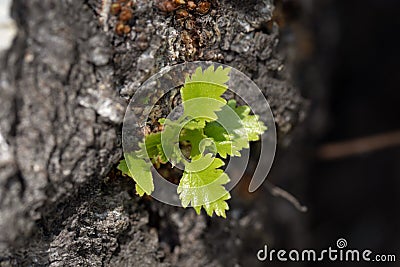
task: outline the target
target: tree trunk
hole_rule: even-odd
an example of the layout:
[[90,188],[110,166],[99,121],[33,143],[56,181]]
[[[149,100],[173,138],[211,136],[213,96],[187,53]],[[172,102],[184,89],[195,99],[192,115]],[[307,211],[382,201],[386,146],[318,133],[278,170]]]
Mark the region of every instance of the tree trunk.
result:
[[212,1],[210,9],[205,15],[195,11],[182,19],[174,12],[162,12],[157,1],[137,0],[132,2],[133,18],[126,23],[132,28],[130,33],[118,35],[115,29],[118,22],[117,16],[110,14],[110,0],[62,1],[40,0],[14,0],[12,14],[18,26],[17,35],[12,46],[2,58],[0,93],[0,266],[170,266],[212,266],[257,264],[255,253],[261,243],[274,238],[274,210],[280,207],[267,206],[268,194],[262,190],[249,200],[234,192],[228,219],[208,218],[204,215],[198,216],[191,210],[167,206],[154,200],[142,199],[134,196],[134,181],[118,176],[114,169],[122,155],[121,140],[121,127],[127,101],[139,85],[162,67],[186,61],[207,60],[222,62],[243,71],[263,90],[274,112],[280,141],[289,135],[304,115],[305,104],[297,88],[292,86],[288,69],[291,63],[287,61],[288,45],[281,42],[279,28],[272,20],[273,0],[247,1],[228,0]]

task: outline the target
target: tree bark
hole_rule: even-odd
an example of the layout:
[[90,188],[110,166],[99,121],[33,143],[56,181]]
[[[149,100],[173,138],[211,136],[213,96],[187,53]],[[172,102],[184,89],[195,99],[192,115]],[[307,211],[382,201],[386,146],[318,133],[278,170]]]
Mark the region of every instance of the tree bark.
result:
[[117,17],[110,14],[108,0],[64,1],[39,0],[14,0],[12,14],[18,26],[18,32],[12,46],[3,57],[0,78],[0,266],[7,266],[191,266],[214,266],[257,263],[256,255],[243,250],[244,243],[271,239],[273,235],[273,221],[274,207],[266,208],[267,194],[263,190],[251,201],[240,197],[240,193],[234,193],[228,219],[208,218],[204,215],[198,216],[191,210],[173,207],[134,196],[134,181],[116,175],[115,166],[122,156],[121,139],[121,127],[127,101],[139,85],[162,67],[186,61],[207,60],[222,62],[240,70],[252,78],[265,94],[273,110],[280,139],[290,136],[293,129],[304,116],[306,106],[297,88],[293,88],[287,60],[288,45],[281,43],[279,28],[272,20],[273,0],[245,1],[229,0],[211,1],[211,7],[207,14],[192,12],[188,18],[178,19],[174,12],[161,12],[156,1],[142,0],[133,1],[133,18],[130,22],[131,32],[121,37],[115,31]]

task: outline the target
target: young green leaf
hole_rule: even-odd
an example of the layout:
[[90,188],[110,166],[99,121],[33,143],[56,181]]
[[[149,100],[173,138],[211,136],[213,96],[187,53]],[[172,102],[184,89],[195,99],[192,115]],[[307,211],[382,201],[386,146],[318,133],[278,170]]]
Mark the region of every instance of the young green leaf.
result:
[[225,84],[229,79],[230,68],[226,68],[218,67],[214,72],[214,66],[211,66],[203,72],[201,67],[197,68],[195,73],[191,77],[187,77],[184,85],[181,89],[181,93],[184,109],[184,115],[193,118],[202,118],[207,121],[211,121],[216,119],[215,111],[219,110],[226,104],[226,100],[220,96],[227,90],[227,85]]
[[[209,166],[204,166],[204,169],[198,166],[193,166],[194,164],[198,164],[198,162],[194,163],[185,163],[185,171],[178,187],[177,191],[184,207],[186,207],[190,204],[194,207],[198,214],[202,206],[210,217],[214,212],[219,216],[225,217],[225,211],[229,209],[226,200],[230,198],[230,195],[223,185],[229,182],[229,177],[220,167],[224,165],[224,163],[221,159],[215,158]],[[207,154],[204,158],[207,163],[211,155]],[[203,169],[200,171],[190,171],[199,169]]]
[[217,84],[223,86],[227,89],[227,85],[225,83],[229,81],[229,74],[231,70],[229,67],[224,69],[221,65],[216,69],[215,70],[214,65],[212,65],[209,67],[203,72],[201,67],[198,67],[195,72],[191,77],[187,76],[185,80],[185,84],[192,82],[205,82]]
[[[125,160],[121,160],[121,161],[118,167],[124,174],[129,176],[135,180],[136,184],[136,190],[139,195],[143,196],[145,192],[146,194],[150,195],[154,189],[154,185],[150,168],[151,168],[151,164],[146,162],[144,159],[139,158],[133,153],[125,153]],[[132,167],[129,170],[128,165]]]
[[179,148],[180,131],[182,130],[181,122],[169,120],[170,119],[166,119],[164,122],[164,129],[161,135],[160,145],[163,150],[163,152],[173,166],[175,166],[177,163],[182,161],[182,154]]
[[191,130],[202,129],[205,127],[206,122],[204,120],[198,119],[193,119],[191,120],[185,124],[183,128]]
[[[129,176],[129,177],[133,178],[132,174],[130,172],[125,160],[121,160],[117,168],[117,169],[121,170],[121,172],[125,175]],[[135,187],[136,189],[136,191],[139,196],[142,196],[146,193],[145,192],[137,183]]]
[[244,128],[246,130],[249,142],[250,141],[257,141],[260,139],[260,135],[262,135],[267,129],[267,128],[262,121],[260,121],[258,116],[256,115],[249,115],[251,110],[248,106],[245,105],[241,106],[236,106],[236,101],[234,100],[229,100],[228,102],[228,106],[229,106],[237,113],[241,120]]
[[206,137],[203,132],[203,129],[194,129],[196,130],[183,129],[180,136],[180,141],[186,141],[190,142],[191,146],[191,151],[190,155],[192,158],[200,154],[200,151],[199,146],[201,141]]
[[117,169],[119,169],[122,173],[123,174],[131,177],[131,175],[128,167],[125,160],[124,159],[120,161],[118,167],[117,165]]
[[[259,120],[257,115],[250,115],[250,108],[247,106],[236,106],[236,101],[231,99],[225,107],[216,113],[219,119],[218,121],[224,121],[224,126],[215,121],[207,123],[204,132],[206,136],[214,139],[219,155],[223,158],[227,158],[227,155],[234,156],[241,156],[240,151],[245,148],[249,148],[249,141],[255,141],[259,140],[259,136],[268,128]],[[236,116],[231,116],[231,109],[238,115]],[[229,119],[224,120],[224,117]]]
[[159,133],[152,133],[146,136],[145,138],[145,142],[143,143],[139,143],[140,150],[136,151],[135,155],[139,158],[144,159],[150,158],[152,161],[152,163],[161,163],[165,164],[168,160],[166,156],[162,147],[161,140],[161,132],[157,132]]
[[226,125],[224,126],[229,129],[230,134],[228,134],[227,130],[218,123],[216,122],[211,122],[206,125],[204,131],[205,135],[210,138],[213,138],[215,142],[219,155],[223,158],[227,158],[227,155],[234,156],[241,156],[240,151],[245,148],[249,148],[249,142],[247,137],[247,133],[242,124],[241,123]]
[[[241,156],[240,150],[249,147],[249,141],[257,141],[262,133],[267,129],[257,115],[250,115],[251,109],[247,106],[237,106],[236,101],[232,100],[226,102],[222,95],[227,90],[229,78],[230,68],[209,66],[204,72],[199,66],[192,75],[186,77],[184,86],[180,90],[184,109],[183,114],[178,120],[172,120],[164,118],[159,119],[159,123],[163,126],[163,131],[158,133],[152,133],[146,136],[143,143],[139,143],[140,150],[125,155],[125,160],[121,161],[118,167],[124,174],[133,178],[136,183],[136,190],[139,195],[150,194],[154,190],[154,186],[150,169],[152,164],[148,161],[148,157],[153,164],[163,164],[169,161],[173,166],[179,162],[184,162],[185,169],[177,190],[183,206],[187,207],[190,203],[198,214],[203,207],[210,217],[214,213],[218,216],[226,217],[226,211],[229,207],[226,201],[230,198],[230,194],[223,186],[229,182],[229,176],[220,168],[225,164],[220,158],[214,158],[217,154],[224,159],[228,156]],[[184,160],[183,155],[189,158]]]

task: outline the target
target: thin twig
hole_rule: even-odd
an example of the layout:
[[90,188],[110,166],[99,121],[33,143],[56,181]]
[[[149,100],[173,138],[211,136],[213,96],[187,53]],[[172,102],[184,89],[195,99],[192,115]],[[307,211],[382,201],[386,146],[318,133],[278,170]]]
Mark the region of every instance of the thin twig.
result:
[[400,131],[396,131],[394,132],[386,133],[365,137],[359,138],[352,140],[326,144],[320,147],[317,152],[318,157],[322,159],[328,160],[346,157],[361,154],[378,150],[383,149],[389,147],[400,145]]
[[286,200],[292,204],[295,208],[301,212],[307,212],[308,208],[306,206],[302,205],[298,199],[288,192],[281,188],[277,186],[276,186],[271,183],[267,181],[267,187],[273,196],[278,197],[280,197]]

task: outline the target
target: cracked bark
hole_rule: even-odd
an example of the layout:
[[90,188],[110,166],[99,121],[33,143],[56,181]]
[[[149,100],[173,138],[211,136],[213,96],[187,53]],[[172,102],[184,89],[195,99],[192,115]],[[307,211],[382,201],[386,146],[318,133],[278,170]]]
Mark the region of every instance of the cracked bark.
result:
[[[109,173],[122,156],[120,131],[127,100],[138,86],[161,67],[189,60],[211,60],[228,64],[244,72],[258,84],[267,97],[273,110],[281,140],[291,135],[292,130],[304,116],[305,103],[291,83],[286,61],[287,46],[279,47],[280,33],[276,24],[269,28],[274,4],[270,1],[214,1],[209,13],[203,16],[194,13],[189,19],[194,27],[190,29],[185,21],[159,11],[153,1],[135,0],[131,34],[121,37],[114,32],[116,18],[108,14],[106,4],[110,1],[90,0],[84,1],[14,0],[12,14],[18,25],[18,33],[12,46],[2,59],[0,91],[0,266],[7,266],[132,266],[180,265],[185,266],[215,266],[251,263],[256,263],[256,258],[242,250],[244,243],[270,239],[273,235],[273,222],[274,207],[265,208],[266,194],[261,191],[253,204],[234,195],[231,204],[230,218],[226,220],[196,216],[193,211],[171,207],[152,201],[142,200],[134,196],[134,182]],[[229,256],[218,253],[222,248],[230,250]]]

